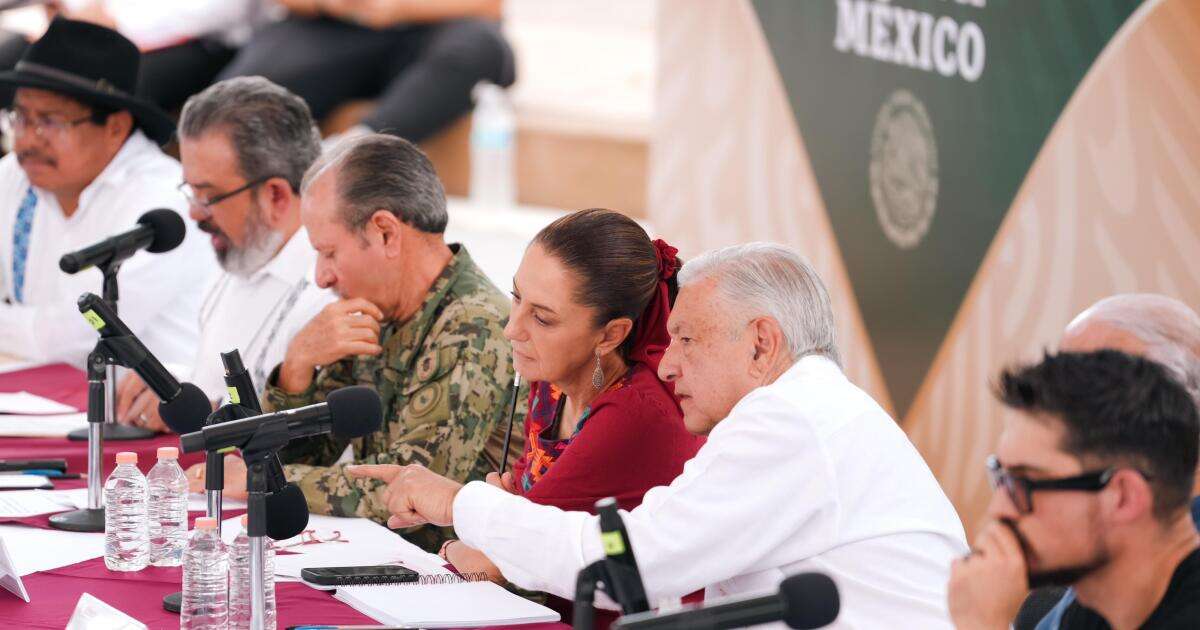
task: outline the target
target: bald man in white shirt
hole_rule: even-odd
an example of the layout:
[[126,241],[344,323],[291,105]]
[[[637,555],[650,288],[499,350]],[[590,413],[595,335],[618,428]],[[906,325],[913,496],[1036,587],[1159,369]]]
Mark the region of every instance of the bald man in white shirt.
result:
[[[297,96],[261,77],[246,77],[219,82],[189,99],[181,114],[179,134],[184,183],[182,187],[190,203],[190,217],[207,234],[223,271],[205,294],[199,317],[200,341],[196,361],[177,371],[207,394],[215,404],[226,394],[220,353],[237,348],[256,388],[261,392],[273,367],[281,362],[289,343],[298,331],[335,297],[332,293],[317,286],[312,275],[317,257],[300,222],[300,180],[320,152],[319,136],[307,105]],[[157,413],[157,398],[134,373],[124,377],[118,392],[117,421],[160,431],[167,430]]]
[[[17,88],[13,107],[4,117],[6,135],[13,139],[13,150],[0,161],[0,331],[0,352],[34,362],[66,362],[81,368],[99,336],[80,314],[75,303],[83,292],[102,293],[102,274],[91,268],[69,276],[58,268],[60,256],[134,227],[139,216],[150,209],[167,208],[182,214],[187,205],[177,188],[181,166],[158,148],[172,138],[175,124],[160,109],[134,96],[140,55],[135,45],[114,31],[88,23],[57,18],[39,41],[34,43],[13,70],[0,73],[0,84]],[[178,248],[162,254],[138,253],[120,265],[119,314],[151,351],[163,362],[191,362],[196,348],[195,320],[203,284],[216,266],[193,228]]]
[[[669,321],[671,343],[659,369],[660,377],[674,383],[688,429],[709,439],[671,485],[648,490],[641,506],[623,515],[650,602],[667,601],[705,587],[707,601],[723,596],[771,593],[786,575],[813,570],[831,575],[840,589],[841,613],[833,628],[949,628],[945,586],[950,561],[967,551],[961,522],[924,461],[889,415],[841,373],[829,298],[819,278],[797,254],[777,245],[750,244],[714,251],[685,264],[680,276],[680,292]],[[597,517],[534,504],[499,487],[494,478],[461,486],[417,466],[357,466],[352,473],[389,481],[390,528],[425,522],[454,526],[463,542],[485,553],[515,585],[571,598],[579,570],[603,556]]]

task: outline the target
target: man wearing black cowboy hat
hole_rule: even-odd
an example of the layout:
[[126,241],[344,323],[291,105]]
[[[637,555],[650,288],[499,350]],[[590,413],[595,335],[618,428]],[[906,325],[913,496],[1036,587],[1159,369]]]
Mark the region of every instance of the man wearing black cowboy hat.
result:
[[[0,73],[0,85],[16,88],[12,108],[0,115],[6,136],[12,141],[12,152],[0,161],[0,298],[0,351],[34,361],[66,361],[80,366],[95,343],[95,333],[80,316],[74,302],[84,291],[100,291],[100,274],[91,270],[68,276],[57,268],[60,255],[132,227],[144,211],[164,207],[183,213],[188,205],[176,188],[182,177],[179,164],[159,149],[174,135],[174,124],[161,110],[132,96],[136,86],[140,55],[134,44],[112,30],[84,22],[56,18],[11,71]],[[201,285],[215,265],[199,237],[193,233],[177,249],[161,255],[138,253],[123,265],[121,275],[121,316],[156,355],[166,362],[191,363],[197,338],[195,326]]]

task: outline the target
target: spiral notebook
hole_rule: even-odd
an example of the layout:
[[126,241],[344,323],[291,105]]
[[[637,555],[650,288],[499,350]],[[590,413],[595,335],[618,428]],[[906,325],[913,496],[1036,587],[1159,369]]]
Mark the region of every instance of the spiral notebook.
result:
[[333,596],[382,624],[402,627],[427,628],[471,627],[553,622],[561,619],[555,611],[520,597],[491,582],[476,582],[385,584],[339,587]]

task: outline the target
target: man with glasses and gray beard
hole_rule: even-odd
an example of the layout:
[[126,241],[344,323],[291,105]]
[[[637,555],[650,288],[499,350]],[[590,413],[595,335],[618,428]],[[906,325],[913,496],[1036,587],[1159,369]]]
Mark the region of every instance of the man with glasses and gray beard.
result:
[[[263,78],[247,77],[222,81],[191,97],[182,110],[179,130],[184,182],[179,186],[189,203],[189,215],[209,237],[223,272],[209,288],[202,303],[199,316],[200,338],[198,353],[189,378],[216,403],[226,393],[220,353],[237,347],[258,391],[265,386],[269,371],[281,361],[293,335],[334,298],[331,293],[318,287],[311,276],[317,257],[300,222],[300,180],[320,152],[319,136],[307,105],[297,96]],[[130,373],[119,384],[118,421],[162,431],[167,430],[157,414],[157,399],[136,374]]]

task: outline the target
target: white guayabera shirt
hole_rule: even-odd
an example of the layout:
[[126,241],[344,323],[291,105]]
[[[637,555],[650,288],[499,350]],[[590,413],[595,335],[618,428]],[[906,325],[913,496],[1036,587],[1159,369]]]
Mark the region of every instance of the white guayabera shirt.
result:
[[[37,200],[29,236],[22,302],[16,302],[13,293],[13,262],[14,224],[21,204],[30,188],[29,180],[11,152],[0,161],[0,352],[36,362],[63,361],[82,368],[99,335],[80,315],[75,302],[84,291],[101,295],[102,275],[97,269],[86,269],[69,276],[58,267],[60,256],[136,226],[137,219],[148,210],[164,207],[186,216],[187,202],[176,188],[182,177],[180,164],[136,130],[94,181],[83,190],[76,213],[67,218],[51,193],[33,187]],[[119,316],[161,361],[191,365],[197,342],[196,318],[205,282],[217,268],[215,257],[192,221],[183,218],[188,228],[184,242],[172,251],[160,254],[139,252],[125,262],[119,273]]]
[[[650,489],[641,505],[623,516],[650,602],[678,597],[704,587],[707,600],[733,595],[772,594],[786,575],[811,571],[826,573],[839,585],[841,609],[835,628],[951,628],[945,595],[951,561],[967,551],[962,523],[924,461],[899,427],[867,394],[849,382],[834,363],[820,356],[806,356],[773,383],[750,392],[712,431],[705,445],[670,485]],[[517,585],[572,598],[578,571],[603,556],[597,517],[538,505],[479,481],[462,488],[454,502],[454,529],[465,543],[482,551]]]
[[220,354],[237,348],[259,394],[263,391],[269,374],[283,359],[291,339],[326,305],[337,298],[332,292],[318,288],[312,277],[317,257],[301,227],[264,266],[248,276],[221,273],[206,294],[200,310],[199,322],[200,336],[199,351],[189,379],[214,401],[225,397],[224,369]]

